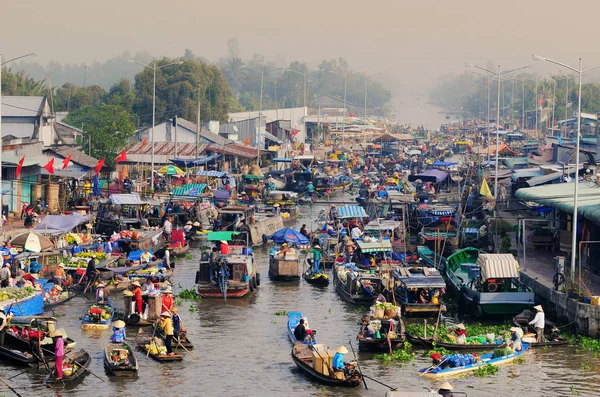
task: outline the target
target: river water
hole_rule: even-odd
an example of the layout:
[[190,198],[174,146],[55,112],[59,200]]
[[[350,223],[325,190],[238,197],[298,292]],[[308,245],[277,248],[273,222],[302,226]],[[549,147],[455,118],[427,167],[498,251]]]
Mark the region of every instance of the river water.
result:
[[[266,248],[258,248],[256,252],[262,285],[253,296],[242,300],[229,300],[226,305],[220,300],[204,300],[200,303],[186,301],[178,308],[195,348],[192,352],[198,359],[194,360],[187,355],[182,363],[160,364],[138,353],[140,368],[138,378],[123,379],[106,376],[103,369],[103,349],[110,335],[110,330],[94,334],[80,331],[80,319],[91,303],[80,296],[55,309],[62,327],[77,341],[77,346],[89,352],[94,357],[90,368],[102,381],[89,374],[71,389],[56,392],[43,387],[44,373],[32,370],[9,381],[23,396],[37,395],[144,396],[157,395],[184,396],[384,396],[387,388],[367,380],[368,389],[340,389],[325,387],[311,381],[298,371],[290,356],[291,346],[287,336],[286,317],[274,315],[279,311],[300,311],[307,317],[312,328],[318,330],[318,339],[333,349],[354,339],[358,331],[361,312],[339,299],[331,284],[324,290],[304,283],[271,283],[267,277],[268,257]],[[572,346],[526,352],[526,363],[501,367],[498,374],[480,379],[471,375],[451,381],[457,391],[465,391],[470,396],[572,396],[579,392],[581,396],[600,396],[600,362],[576,351]],[[430,364],[430,359],[417,352],[417,358],[408,364],[381,363],[369,354],[360,354],[360,364],[366,374],[403,391],[423,391],[423,387],[436,387],[441,383],[419,378],[417,370]],[[193,258],[177,265],[173,282],[175,291],[193,287],[199,252],[191,250]],[[303,219],[298,220],[297,226],[309,222],[310,213],[316,214],[323,205],[302,208]],[[0,376],[6,380],[24,369],[7,365],[1,366]],[[0,383],[0,394],[11,395],[10,391]],[[129,340],[133,341],[136,329],[128,328]],[[119,296],[115,296],[117,310],[122,303]]]

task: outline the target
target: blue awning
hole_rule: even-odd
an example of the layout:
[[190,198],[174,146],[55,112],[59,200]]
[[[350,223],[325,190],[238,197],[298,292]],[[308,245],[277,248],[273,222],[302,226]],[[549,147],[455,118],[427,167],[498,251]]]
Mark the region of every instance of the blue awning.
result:
[[[211,162],[215,162],[215,155],[210,155],[212,156],[207,156],[194,159],[186,159],[182,158],[174,159],[170,159],[171,162],[181,167],[192,167],[198,165],[204,165]],[[220,159],[221,155],[217,154],[216,160]]]
[[216,171],[212,170],[213,171],[200,171],[195,175],[200,176],[216,177],[220,178],[228,174],[225,172],[220,171]]
[[194,197],[201,196],[203,192],[209,185],[201,183],[197,183],[195,184],[188,184],[182,187],[176,188],[171,191],[171,194],[175,196],[189,196]]
[[292,163],[293,161],[293,159],[291,158],[275,158],[271,161],[275,162],[288,163]]
[[337,214],[338,218],[367,218],[369,217],[362,206],[342,206],[337,209]]
[[432,164],[435,167],[446,167],[450,166],[455,165],[458,163],[456,162],[441,161],[437,161]]

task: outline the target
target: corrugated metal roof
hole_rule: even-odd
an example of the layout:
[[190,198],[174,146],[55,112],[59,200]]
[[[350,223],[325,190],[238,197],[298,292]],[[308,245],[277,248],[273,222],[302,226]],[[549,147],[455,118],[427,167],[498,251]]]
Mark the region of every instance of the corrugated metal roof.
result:
[[365,211],[363,207],[359,206],[342,206],[337,209],[337,214],[338,218],[368,218],[368,214]]
[[25,122],[22,123],[18,122],[12,122],[2,121],[2,137],[6,137],[10,135],[14,136],[16,138],[30,138],[33,136],[35,129],[35,123]]
[[529,180],[526,183],[531,187],[547,183],[553,181],[560,180],[563,176],[563,172],[555,172],[550,174],[534,177],[533,177]]
[[499,278],[518,278],[520,267],[518,263],[512,254],[479,254],[477,261],[477,265],[481,268],[481,279],[484,280]]
[[[2,118],[11,117],[36,117],[40,115],[43,109],[42,109],[45,99],[43,96],[2,96]],[[4,121],[3,126],[4,128]]]
[[390,240],[384,240],[373,242],[368,243],[361,240],[356,241],[362,253],[379,252],[391,252],[392,248]]
[[146,204],[146,202],[141,200],[139,194],[135,193],[129,194],[112,194],[109,198],[110,202],[115,205],[139,205]]
[[[140,142],[136,142],[129,145],[126,149],[126,153],[129,155],[146,155],[150,156],[152,152],[152,146],[150,142],[148,142],[144,145]],[[155,155],[159,155],[174,156],[175,152],[175,142],[155,142],[154,149]],[[178,143],[177,148],[177,157],[194,157],[196,154],[196,143]],[[201,155],[209,144],[200,144],[198,147],[198,153]]]

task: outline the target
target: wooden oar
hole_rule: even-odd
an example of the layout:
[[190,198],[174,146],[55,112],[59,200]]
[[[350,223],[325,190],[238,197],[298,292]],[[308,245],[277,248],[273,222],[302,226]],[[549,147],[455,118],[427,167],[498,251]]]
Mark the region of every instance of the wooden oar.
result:
[[0,381],[10,389],[15,395],[19,397],[24,397],[19,393],[12,387],[2,378],[0,376]]
[[103,382],[105,382],[105,380],[101,378],[93,372],[72,358],[66,355],[64,357],[76,364],[80,367],[94,376]]
[[439,364],[434,366],[435,365],[430,366],[428,369],[423,372],[419,374],[419,378],[420,377],[432,370],[438,367],[450,358],[448,356],[446,359],[442,360]]
[[147,351],[146,358],[150,357],[149,356],[150,349],[150,345],[154,343],[155,345],[156,346],[155,342],[154,342],[154,338],[157,326],[157,325],[156,321],[154,324],[153,331],[151,339],[149,343],[149,346]]
[[179,346],[181,346],[194,360],[198,360],[197,359],[188,349],[183,346],[179,338],[176,338],[176,340]]
[[352,345],[352,341],[350,339],[349,343],[351,347],[351,349],[353,353],[354,358],[357,364],[357,367],[362,377],[364,386],[365,386],[365,389],[368,390],[368,387],[366,383],[365,376],[364,376],[359,364],[358,359]]
[[389,388],[392,391],[396,391],[399,390],[395,387],[392,387],[377,380],[369,376],[362,374],[362,376],[376,382],[377,383]]

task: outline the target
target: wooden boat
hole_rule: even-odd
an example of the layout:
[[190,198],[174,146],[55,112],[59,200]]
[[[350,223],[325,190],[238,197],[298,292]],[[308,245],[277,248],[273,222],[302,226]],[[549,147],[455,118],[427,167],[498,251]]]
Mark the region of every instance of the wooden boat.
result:
[[11,313],[16,316],[38,316],[44,314],[44,301],[42,291],[35,291],[32,295],[19,299],[8,299],[3,301],[0,305],[0,309],[7,310],[9,307]]
[[169,247],[170,253],[171,251],[172,256],[177,257],[182,257],[186,255],[190,248],[190,244],[186,244],[182,247],[175,247],[173,248]]
[[[381,338],[359,338],[358,341],[359,350],[366,352],[389,352],[392,350],[402,347],[406,339],[404,321],[398,317],[393,320],[386,319],[381,321],[381,328],[380,330]],[[390,339],[387,338],[391,326],[393,334],[392,332]],[[394,322],[392,326],[392,321]]]
[[418,336],[410,335],[408,332],[406,335],[408,340],[412,343],[421,345],[431,349],[435,347],[442,347],[448,350],[457,351],[478,351],[493,350],[493,349],[506,347],[506,343],[496,344],[489,343],[485,344],[464,344],[450,343],[438,341],[431,338],[425,338]]
[[365,272],[352,271],[340,265],[334,265],[333,283],[338,294],[344,301],[356,305],[371,305],[381,288],[381,281],[379,276]]
[[329,276],[326,274],[322,272],[314,273],[310,271],[306,271],[303,275],[304,280],[308,283],[312,285],[325,286],[329,285]]
[[357,387],[361,385],[363,381],[362,375],[358,370],[353,367],[347,367],[349,373],[339,372],[330,373],[331,361],[333,357],[333,353],[326,350],[323,345],[308,345],[297,341],[293,346],[291,355],[293,360],[301,371],[321,383],[326,385],[346,387]]
[[[545,318],[545,341],[540,343],[536,341],[537,339],[535,333],[525,333],[522,338],[524,343],[530,344],[531,348],[542,347],[546,347],[566,345],[570,342],[559,335],[559,330],[553,322]],[[529,326],[529,322],[534,319],[535,313],[530,309],[525,309],[513,318],[513,322],[522,328],[526,332]]]
[[177,349],[182,348],[182,346],[187,349],[190,350],[194,348],[193,344],[185,334],[183,335],[180,334],[179,339],[179,344],[174,338],[171,346],[173,350]]
[[[425,267],[399,267],[391,271],[391,273],[395,288],[395,296],[404,314],[427,314],[425,315],[435,314],[440,311],[445,311],[445,306],[442,301],[442,292],[446,287],[446,283],[440,274],[437,269]],[[434,291],[438,297],[438,303],[422,303],[419,299],[419,291],[423,289]]]
[[523,344],[523,350],[508,355],[495,358],[493,353],[480,356],[480,361],[478,361],[473,364],[457,367],[449,367],[443,368],[439,366],[432,369],[430,367],[419,370],[420,376],[431,379],[437,379],[459,375],[468,372],[472,371],[484,365],[494,365],[496,366],[510,363],[525,353],[530,348],[529,344]]
[[463,312],[472,311],[476,316],[489,315],[497,315],[516,314],[534,304],[534,292],[519,280],[519,265],[512,254],[488,254],[475,248],[469,247],[459,251],[447,258],[446,267],[446,276],[449,286],[458,297],[460,307]]
[[270,251],[269,260],[269,279],[277,281],[296,281],[300,279],[300,270],[301,266],[300,262],[300,258],[297,253],[288,253],[284,256],[278,253],[278,249],[273,247]]
[[[288,312],[288,334],[290,341],[294,344],[298,342],[294,334],[295,329],[299,322],[302,317],[302,312]],[[317,344],[316,338],[316,334],[311,336],[311,340],[306,340],[301,342],[307,344]]]
[[183,354],[180,354],[176,353],[172,355],[164,354],[161,353],[155,354],[151,352],[148,354],[147,350],[144,346],[140,346],[140,349],[144,352],[146,352],[150,358],[158,362],[164,363],[173,362],[179,362],[183,360]]
[[91,356],[83,350],[78,351],[80,352],[75,353],[71,356],[65,356],[63,360],[63,364],[68,363],[72,365],[72,373],[68,376],[63,365],[63,379],[56,379],[56,368],[52,368],[50,373],[46,380],[47,386],[53,388],[63,388],[85,375],[88,371],[87,369],[92,361]]
[[[112,321],[114,314],[114,310],[112,300],[109,300],[109,303],[106,305],[93,305],[88,312],[82,319],[82,330],[101,330],[108,329]],[[102,312],[106,312],[111,317],[107,318],[102,318]],[[90,312],[94,311],[95,314]]]
[[74,298],[77,294],[72,289],[68,288],[64,291],[58,296],[44,299],[44,310],[52,309],[60,305],[69,301]]
[[136,375],[138,370],[138,364],[136,355],[132,348],[126,343],[109,343],[104,350],[104,366],[107,372],[115,376],[122,377],[127,377]]

